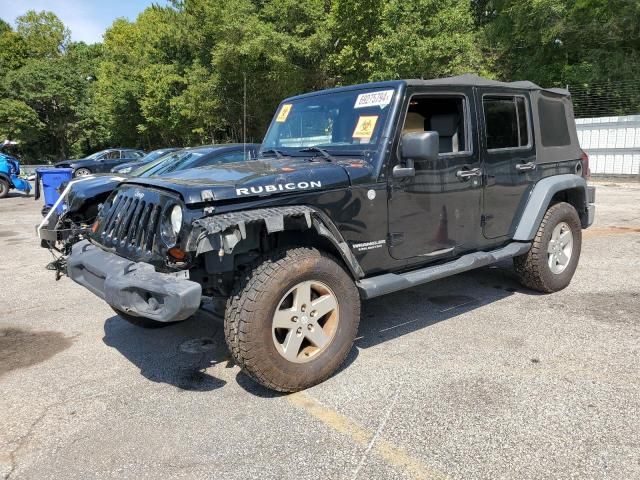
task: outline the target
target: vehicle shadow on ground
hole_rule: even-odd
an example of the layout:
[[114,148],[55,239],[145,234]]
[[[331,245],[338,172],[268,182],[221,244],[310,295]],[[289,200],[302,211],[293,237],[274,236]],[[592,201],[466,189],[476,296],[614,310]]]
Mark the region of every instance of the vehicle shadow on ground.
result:
[[183,390],[196,391],[211,391],[224,386],[226,382],[209,374],[206,370],[214,365],[222,363],[230,369],[233,365],[224,338],[222,320],[207,312],[200,311],[191,320],[156,329],[144,329],[130,324],[118,316],[114,316],[106,320],[104,327],[105,334],[103,340],[105,344],[116,349],[132,363],[138,367],[142,375],[153,382],[166,383]]
[[[358,337],[353,348],[338,373],[346,368],[357,359],[359,349],[368,348],[430,326],[511,296],[516,292],[531,295],[538,294],[520,286],[511,267],[511,261],[498,264],[364,302]],[[192,391],[210,391],[223,387],[227,382],[212,375],[206,371],[215,364],[224,364],[225,368],[234,367],[224,339],[223,319],[201,310],[194,318],[160,329],[144,329],[134,326],[115,315],[105,322],[103,343],[116,349],[130,361],[139,368],[142,375],[151,381],[170,384],[180,389]],[[279,397],[279,393],[264,388],[242,373],[238,373],[235,378],[238,385],[253,395],[266,398]]]
[[541,295],[522,286],[518,281],[512,266],[511,260],[506,260],[497,264],[471,271],[413,288],[363,302],[362,315],[358,337],[355,343],[357,348],[368,348],[444,321],[512,296],[516,292],[528,295]]

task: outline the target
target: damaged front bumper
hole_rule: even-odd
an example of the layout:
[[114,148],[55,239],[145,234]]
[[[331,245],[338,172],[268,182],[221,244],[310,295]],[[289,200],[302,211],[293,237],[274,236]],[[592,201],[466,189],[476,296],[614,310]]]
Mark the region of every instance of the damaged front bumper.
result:
[[195,282],[169,274],[156,272],[153,266],[142,262],[134,262],[104,250],[92,244],[87,239],[75,244],[67,261],[67,273],[70,278],[103,299],[112,307],[130,315],[148,318],[160,322],[170,322],[184,320],[194,314],[200,307],[202,294],[201,286]]

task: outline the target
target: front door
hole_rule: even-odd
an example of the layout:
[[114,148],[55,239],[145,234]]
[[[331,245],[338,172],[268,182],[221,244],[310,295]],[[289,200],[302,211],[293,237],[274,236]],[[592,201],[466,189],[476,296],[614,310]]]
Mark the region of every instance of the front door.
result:
[[108,152],[103,164],[104,170],[102,171],[108,172],[114,167],[124,163],[124,160],[122,160],[123,155],[124,157],[124,152],[119,150],[113,150]]
[[[388,203],[389,233],[388,244],[391,256],[397,259],[406,259],[420,256],[435,260],[454,255],[462,251],[475,249],[480,236],[482,176],[476,136],[471,126],[476,114],[473,101],[473,91],[469,88],[456,93],[432,91],[426,92],[417,89],[408,93],[409,99],[399,126],[403,134],[424,131],[438,131],[440,139],[440,154],[436,161],[415,162],[415,176],[406,178],[390,178],[390,193]],[[399,158],[399,148],[395,148],[395,155]]]
[[483,233],[485,238],[490,239],[508,238],[515,232],[519,212],[523,209],[533,184],[536,172],[535,151],[533,144],[531,124],[531,112],[528,92],[513,94],[501,94],[489,89],[478,89],[477,103],[481,111],[479,117],[482,118],[481,147],[485,170],[485,180],[483,206]]

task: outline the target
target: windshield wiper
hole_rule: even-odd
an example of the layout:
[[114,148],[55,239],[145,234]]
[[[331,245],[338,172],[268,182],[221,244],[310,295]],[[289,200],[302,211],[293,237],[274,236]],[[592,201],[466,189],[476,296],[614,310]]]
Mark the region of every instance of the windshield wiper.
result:
[[280,159],[284,158],[284,157],[283,153],[279,150],[275,149],[267,149],[260,152],[261,155],[268,154],[275,154],[276,158]]
[[320,153],[326,160],[330,162],[334,162],[336,159],[326,150],[322,148],[316,146],[312,146],[310,147],[304,148],[298,151],[301,152],[313,152]]

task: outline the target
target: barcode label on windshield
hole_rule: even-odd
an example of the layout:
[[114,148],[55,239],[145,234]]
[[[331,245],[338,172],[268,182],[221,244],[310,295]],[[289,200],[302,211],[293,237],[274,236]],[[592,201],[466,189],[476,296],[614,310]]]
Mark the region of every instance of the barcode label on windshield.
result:
[[394,90],[383,90],[385,91],[380,91],[362,94],[358,95],[355,103],[354,108],[361,108],[379,106],[382,108],[386,106],[390,103],[393,96]]

